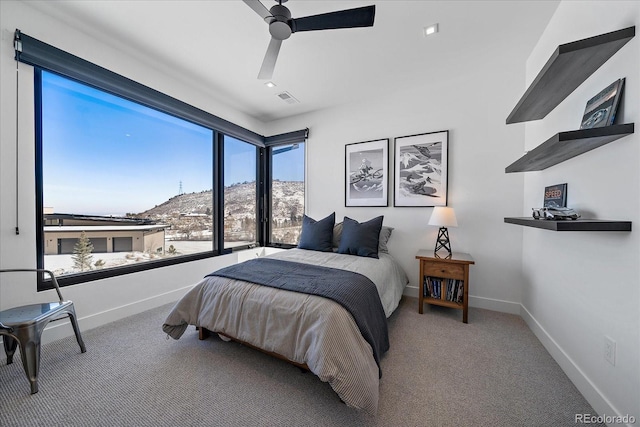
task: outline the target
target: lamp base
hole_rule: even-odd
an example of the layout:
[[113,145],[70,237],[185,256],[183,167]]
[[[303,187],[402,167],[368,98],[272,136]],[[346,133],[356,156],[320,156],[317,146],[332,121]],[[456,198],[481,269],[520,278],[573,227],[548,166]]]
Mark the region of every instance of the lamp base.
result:
[[448,229],[445,227],[440,227],[436,243],[434,252],[440,251],[438,250],[445,249],[451,256],[452,252],[448,233]]

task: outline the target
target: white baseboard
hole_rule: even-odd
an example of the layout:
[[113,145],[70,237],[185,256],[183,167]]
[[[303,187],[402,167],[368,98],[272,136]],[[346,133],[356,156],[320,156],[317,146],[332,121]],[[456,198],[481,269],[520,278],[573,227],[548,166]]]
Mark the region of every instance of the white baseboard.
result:
[[[95,313],[85,317],[78,319],[80,330],[83,333],[88,330],[149,310],[178,300],[190,290],[195,285],[191,285],[173,291],[151,297],[98,313]],[[60,320],[49,324],[45,329],[42,335],[41,344],[45,344],[51,342],[74,335],[73,330],[68,320]]]
[[521,306],[520,303],[517,303],[509,301],[481,297],[470,295],[469,298],[469,306],[479,308],[495,311],[512,314],[520,315],[520,310]]
[[605,414],[614,416],[618,415],[622,415],[587,376],[580,368],[562,348],[547,332],[525,307],[521,305],[521,310],[520,315],[527,324],[530,329],[554,359],[580,392],[599,415]]
[[419,287],[408,285],[404,288],[403,295],[409,296],[411,297],[418,298]]
[[[469,298],[469,306],[479,308],[512,314],[520,315],[521,305],[518,303],[507,301],[487,298],[470,295]],[[403,294],[411,297],[418,298],[419,287],[408,285],[404,290]]]

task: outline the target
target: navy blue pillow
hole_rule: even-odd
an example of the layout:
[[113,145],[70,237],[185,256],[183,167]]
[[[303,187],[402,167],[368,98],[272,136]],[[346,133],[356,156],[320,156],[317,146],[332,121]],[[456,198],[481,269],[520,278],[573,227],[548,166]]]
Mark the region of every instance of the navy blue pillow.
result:
[[348,217],[344,217],[342,233],[338,249],[338,253],[355,255],[365,257],[378,258],[379,237],[383,221],[383,215],[363,223],[360,223]]
[[305,215],[303,216],[302,227],[298,248],[319,251],[332,252],[332,246],[333,230],[335,223],[335,212],[325,218],[317,221]]

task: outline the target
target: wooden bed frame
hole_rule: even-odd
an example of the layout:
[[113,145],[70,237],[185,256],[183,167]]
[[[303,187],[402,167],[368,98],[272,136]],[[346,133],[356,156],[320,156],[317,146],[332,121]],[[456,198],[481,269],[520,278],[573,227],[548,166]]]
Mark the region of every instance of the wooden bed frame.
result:
[[204,340],[213,334],[221,335],[229,339],[239,343],[253,349],[261,352],[270,356],[272,356],[289,363],[299,368],[304,372],[311,372],[307,364],[301,364],[297,362],[291,360],[284,356],[277,353],[264,350],[247,342],[243,341],[231,336],[224,333],[212,331],[202,327],[197,327],[198,332],[200,340]]

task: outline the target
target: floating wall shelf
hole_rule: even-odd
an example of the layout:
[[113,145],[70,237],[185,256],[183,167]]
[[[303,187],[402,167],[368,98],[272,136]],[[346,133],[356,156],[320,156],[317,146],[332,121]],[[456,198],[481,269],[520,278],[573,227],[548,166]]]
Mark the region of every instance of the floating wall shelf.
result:
[[506,120],[506,124],[542,119],[570,94],[635,35],[635,26],[573,42],[560,45],[547,62]]
[[632,227],[631,221],[619,221],[597,220],[580,219],[576,220],[537,220],[530,217],[506,217],[503,222],[524,226],[550,230],[557,231],[631,231]]
[[[522,97],[507,119],[506,124],[542,119],[570,94],[635,35],[635,26],[566,44],[559,46]],[[631,123],[582,130],[560,132],[524,155],[505,169],[506,173],[542,170],[633,133],[635,124]],[[557,231],[631,231],[631,221],[592,220],[586,219],[557,221],[549,220],[537,220],[531,217],[506,217],[503,222],[524,226]]]
[[597,128],[563,132],[558,133],[504,169],[506,173],[518,172],[537,171],[542,170],[601,146],[607,144],[630,134],[634,133],[634,123],[627,124],[615,125]]

